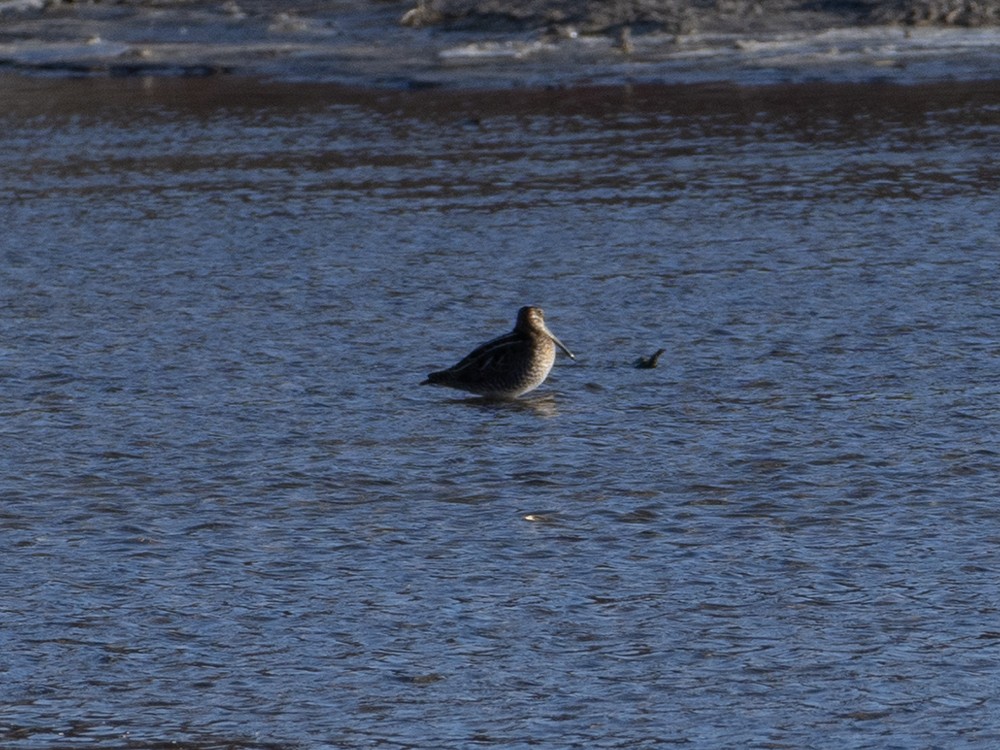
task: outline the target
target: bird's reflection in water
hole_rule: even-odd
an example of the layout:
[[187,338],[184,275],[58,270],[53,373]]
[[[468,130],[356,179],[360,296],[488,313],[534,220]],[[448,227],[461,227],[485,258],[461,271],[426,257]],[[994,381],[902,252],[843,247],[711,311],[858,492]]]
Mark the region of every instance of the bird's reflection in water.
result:
[[480,409],[484,411],[497,413],[501,412],[506,413],[516,412],[534,414],[535,416],[548,418],[555,417],[558,413],[558,401],[555,395],[551,393],[546,393],[535,396],[529,396],[516,399],[494,399],[482,397],[476,397],[450,400],[450,402]]

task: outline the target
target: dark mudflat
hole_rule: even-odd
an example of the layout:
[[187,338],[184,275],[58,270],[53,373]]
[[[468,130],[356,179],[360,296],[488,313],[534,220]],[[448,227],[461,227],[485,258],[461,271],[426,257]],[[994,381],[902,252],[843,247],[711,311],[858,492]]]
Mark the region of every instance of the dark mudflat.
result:
[[815,2],[796,0],[635,0],[631,2],[567,0],[528,0],[521,2],[454,0],[393,1],[363,0],[287,3],[241,0],[223,2],[151,0],[81,4],[32,0],[0,0],[0,69],[73,75],[208,75],[226,73],[382,87],[512,87],[642,82],[683,83],[714,81],[759,84],[815,80],[836,81],[890,80],[903,83],[994,79],[1000,69],[1000,0],[867,0]]

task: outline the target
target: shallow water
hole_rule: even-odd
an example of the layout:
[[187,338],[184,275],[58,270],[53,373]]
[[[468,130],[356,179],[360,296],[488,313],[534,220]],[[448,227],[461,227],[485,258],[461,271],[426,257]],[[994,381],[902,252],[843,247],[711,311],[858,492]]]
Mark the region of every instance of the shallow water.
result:
[[[0,383],[0,603],[0,738],[5,748],[294,747],[868,748],[997,747],[1000,638],[1000,451],[1000,213],[1000,90],[995,83],[915,87],[629,88],[551,92],[368,94],[324,86],[262,86],[241,79],[61,81],[9,78],[0,117]],[[415,383],[511,325],[518,306],[541,304],[551,328],[574,352],[538,391],[513,404],[492,404]],[[631,361],[664,346],[657,370],[634,370]]]

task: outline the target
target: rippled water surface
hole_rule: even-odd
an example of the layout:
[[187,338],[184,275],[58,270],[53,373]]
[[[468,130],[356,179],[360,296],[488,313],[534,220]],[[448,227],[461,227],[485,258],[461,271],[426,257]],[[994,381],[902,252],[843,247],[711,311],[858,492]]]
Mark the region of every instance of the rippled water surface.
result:
[[[991,83],[917,87],[652,88],[500,93],[360,93],[322,86],[266,86],[244,81],[65,81],[7,78],[0,121],[0,744],[5,748],[663,748],[996,748],[1000,742],[1000,339],[1000,86]],[[511,326],[518,306],[543,305],[550,327],[578,356],[560,359],[547,383],[516,403],[490,403],[416,383]],[[632,360],[665,347],[658,369],[634,370]]]

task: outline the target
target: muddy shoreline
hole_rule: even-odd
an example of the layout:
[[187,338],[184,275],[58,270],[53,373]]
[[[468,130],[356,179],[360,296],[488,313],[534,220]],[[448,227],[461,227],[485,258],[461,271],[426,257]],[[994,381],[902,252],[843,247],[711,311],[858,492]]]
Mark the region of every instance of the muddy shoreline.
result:
[[283,80],[329,82],[375,88],[494,88],[661,83],[671,84],[722,82],[750,85],[811,81],[920,83],[947,80],[994,80],[1000,78],[1000,0],[834,0],[807,3],[790,0],[633,0],[629,2],[573,0],[407,0],[304,0],[300,3],[253,0],[127,0],[123,2],[70,3],[47,0],[0,0],[0,70],[67,76],[200,76],[231,73]]

